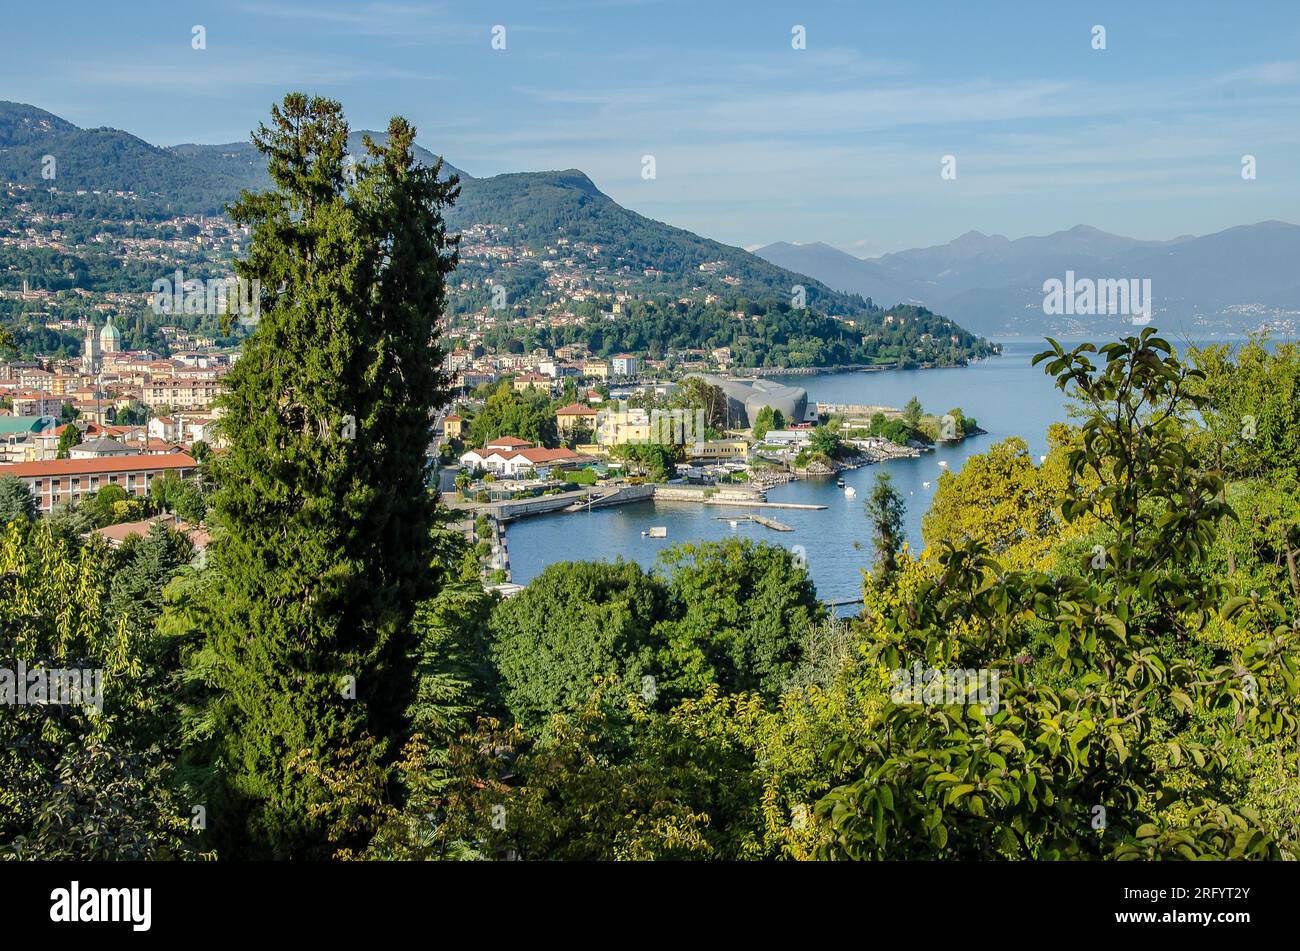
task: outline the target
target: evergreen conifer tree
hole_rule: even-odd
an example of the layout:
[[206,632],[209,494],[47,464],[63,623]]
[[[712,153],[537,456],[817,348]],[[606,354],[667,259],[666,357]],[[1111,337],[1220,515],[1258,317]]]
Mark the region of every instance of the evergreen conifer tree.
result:
[[434,501],[425,483],[425,453],[432,436],[431,411],[447,399],[436,325],[445,301],[445,277],[456,265],[455,239],[447,236],[441,212],[457,195],[456,180],[438,181],[439,168],[415,164],[412,127],[395,117],[383,146],[366,139],[366,155],[354,163],[347,155],[348,127],[338,102],[291,93],[252,138],[268,162],[273,189],[243,196],[230,210],[234,220],[253,229],[248,259],[236,266],[241,279],[260,282],[260,318],[229,377],[221,422],[223,450],[213,458],[215,535],[208,643],[217,663],[213,761],[222,780],[209,827],[223,855],[320,858],[332,853],[320,815],[330,790],[289,765],[304,749],[324,764],[353,746],[367,750],[372,761],[357,768],[386,767],[398,754],[415,685],[413,615],[417,601],[432,594],[431,541]]

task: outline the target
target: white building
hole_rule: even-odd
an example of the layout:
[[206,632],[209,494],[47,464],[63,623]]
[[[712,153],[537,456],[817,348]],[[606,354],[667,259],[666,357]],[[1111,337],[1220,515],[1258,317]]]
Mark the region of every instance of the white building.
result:
[[799,447],[807,445],[810,441],[811,435],[809,430],[769,430],[761,442],[771,445]]

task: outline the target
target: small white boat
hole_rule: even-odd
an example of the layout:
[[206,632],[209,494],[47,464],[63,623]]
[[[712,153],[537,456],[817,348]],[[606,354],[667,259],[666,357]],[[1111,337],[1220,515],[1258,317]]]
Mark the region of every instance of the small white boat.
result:
[[1045,463],[1047,456],[1045,455],[1040,455],[1040,464]]
[[927,489],[931,488],[932,483],[929,481],[925,481],[922,483],[923,487]]
[[649,530],[649,537],[654,538],[667,538],[667,531],[666,527],[651,527]]
[[946,469],[948,468],[948,462],[945,460],[941,460],[937,463],[941,468]]
[[852,498],[856,496],[856,489],[852,486],[847,486],[844,490],[845,498]]
[[732,529],[738,528],[738,520],[729,520],[729,524]]

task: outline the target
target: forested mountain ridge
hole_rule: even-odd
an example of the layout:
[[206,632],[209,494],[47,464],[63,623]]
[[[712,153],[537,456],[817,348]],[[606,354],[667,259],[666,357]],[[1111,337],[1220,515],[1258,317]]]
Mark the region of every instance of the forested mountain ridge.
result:
[[[994,352],[993,348],[945,317],[917,307],[889,315],[872,300],[842,291],[747,252],[636,213],[607,196],[580,170],[516,172],[478,179],[444,162],[444,173],[460,177],[460,194],[447,213],[448,228],[462,234],[459,280],[450,288],[449,309],[454,316],[498,310],[491,342],[503,348],[552,346],[561,341],[587,343],[595,353],[614,348],[639,352],[730,347],[741,366],[824,366],[848,364],[953,364]],[[110,129],[84,130],[34,106],[0,102],[0,179],[29,189],[6,199],[10,208],[68,215],[58,226],[64,234],[120,233],[122,222],[144,219],[161,224],[180,215],[218,215],[244,190],[264,190],[269,184],[266,167],[252,144],[154,146],[126,132]],[[7,262],[14,282],[26,277],[33,287],[65,288],[81,274],[112,273],[112,248],[80,241],[58,252],[58,287],[33,270],[31,256]],[[433,164],[438,156],[417,146],[412,149],[418,163]],[[349,150],[360,153],[364,132],[349,135]],[[583,331],[566,326],[566,314],[582,317]],[[90,290],[126,290],[119,275],[110,287],[86,286]],[[505,289],[508,308],[491,302],[499,287]],[[14,220],[10,227],[22,232],[31,223]],[[44,174],[52,155],[56,175]]]
[[[842,313],[861,313],[869,308],[855,295],[834,292],[817,281],[798,277],[747,252],[638,215],[612,201],[579,169],[511,173],[480,179],[445,163],[445,171],[461,178],[461,194],[447,221],[455,231],[481,223],[511,227],[512,241],[539,242],[562,236],[606,245],[611,253],[606,263],[671,272],[693,271],[704,262],[721,260],[762,291],[789,300],[797,283],[806,287],[810,305]],[[217,214],[244,189],[260,190],[270,185],[264,163],[251,143],[158,147],[116,129],[82,129],[44,110],[18,103],[0,102],[0,180],[31,185],[49,184],[62,190],[127,191],[168,201],[176,213]],[[44,155],[52,155],[57,162],[54,180],[42,179]],[[348,147],[355,153],[361,151],[363,131],[351,134]],[[437,160],[434,154],[416,146],[416,155],[426,164]],[[382,142],[381,133],[368,133]]]
[[[262,190],[271,183],[256,148],[247,142],[213,145],[183,144],[171,147],[154,146],[127,132],[109,128],[84,129],[35,106],[0,100],[0,181],[32,185],[51,185],[62,190],[123,191],[168,202],[176,214],[217,214],[244,189]],[[358,131],[349,136],[350,149],[360,151],[365,133],[382,142],[383,134]],[[432,163],[437,157],[418,146],[415,151],[422,162]],[[46,156],[54,157],[54,179],[48,179]],[[448,166],[448,174],[465,174]]]

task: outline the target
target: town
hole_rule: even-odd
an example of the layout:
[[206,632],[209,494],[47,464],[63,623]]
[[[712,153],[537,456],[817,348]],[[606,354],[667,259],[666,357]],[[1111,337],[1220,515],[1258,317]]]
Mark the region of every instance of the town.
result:
[[[435,415],[427,457],[430,485],[467,518],[461,527],[477,542],[473,519],[485,514],[496,521],[583,505],[608,505],[643,497],[625,489],[646,484],[693,486],[701,500],[728,486],[730,500],[763,503],[766,488],[797,477],[833,477],[839,469],[919,453],[933,443],[978,431],[958,410],[941,418],[885,406],[836,407],[809,403],[805,390],[768,379],[774,368],[754,366],[753,337],[740,335],[740,355],[730,346],[666,346],[657,336],[637,352],[610,350],[618,329],[665,311],[678,315],[700,307],[744,327],[761,319],[748,305],[729,305],[721,294],[741,283],[723,260],[700,260],[665,293],[666,273],[630,265],[626,256],[596,242],[556,235],[539,243],[511,233],[510,226],[475,222],[459,233],[459,265],[442,322],[442,370],[452,400]],[[0,368],[0,477],[22,481],[44,515],[96,502],[98,531],[117,542],[160,521],[203,540],[202,459],[223,446],[219,431],[223,382],[256,324],[260,287],[249,293],[229,267],[250,245],[249,230],[222,215],[179,214],[130,192],[64,191],[12,183],[0,191],[0,323],[13,342]],[[941,354],[934,333],[916,330],[916,366]],[[485,581],[509,580],[496,548],[485,561]],[[910,333],[907,315],[888,313],[881,320],[891,334]],[[830,317],[853,330],[855,317]]]

